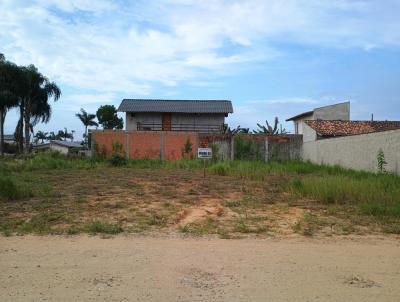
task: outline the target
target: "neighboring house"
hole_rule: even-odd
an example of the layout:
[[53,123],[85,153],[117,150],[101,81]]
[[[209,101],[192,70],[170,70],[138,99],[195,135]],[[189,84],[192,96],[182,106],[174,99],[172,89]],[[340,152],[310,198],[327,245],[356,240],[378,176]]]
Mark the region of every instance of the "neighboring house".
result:
[[315,110],[305,112],[292,117],[285,121],[294,121],[294,126],[295,134],[304,134],[304,122],[307,120],[341,120],[346,121],[350,120],[350,102],[345,102],[321,107],[313,109]]
[[209,133],[220,132],[225,122],[225,118],[229,113],[233,113],[231,101],[227,100],[172,100],[150,99],[124,99],[117,110],[126,113],[126,130],[145,131],[185,131],[205,133]]
[[72,150],[82,149],[83,147],[80,143],[67,141],[55,140],[51,140],[50,143],[50,149],[54,151],[57,151],[63,154],[69,154],[71,151]]

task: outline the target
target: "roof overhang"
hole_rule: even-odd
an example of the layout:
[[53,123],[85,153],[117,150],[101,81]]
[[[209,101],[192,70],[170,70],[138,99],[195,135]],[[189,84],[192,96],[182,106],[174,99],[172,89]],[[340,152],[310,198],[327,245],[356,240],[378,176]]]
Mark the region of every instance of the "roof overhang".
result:
[[298,119],[304,118],[313,114],[314,113],[313,109],[312,111],[308,111],[297,115],[290,118],[286,119],[286,121],[294,121]]

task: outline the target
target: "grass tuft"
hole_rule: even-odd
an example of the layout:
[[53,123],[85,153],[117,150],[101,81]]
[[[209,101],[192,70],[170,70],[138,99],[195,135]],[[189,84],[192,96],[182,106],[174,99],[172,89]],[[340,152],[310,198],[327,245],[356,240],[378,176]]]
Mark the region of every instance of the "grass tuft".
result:
[[94,220],[87,225],[87,229],[89,233],[95,234],[99,233],[108,234],[117,234],[123,232],[123,230],[121,226],[117,224],[113,224],[98,220]]

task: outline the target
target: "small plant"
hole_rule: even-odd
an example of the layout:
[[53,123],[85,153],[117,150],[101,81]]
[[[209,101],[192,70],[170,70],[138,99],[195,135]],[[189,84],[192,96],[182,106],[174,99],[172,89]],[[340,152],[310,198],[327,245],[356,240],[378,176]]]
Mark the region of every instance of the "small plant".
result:
[[95,220],[88,224],[87,228],[88,232],[95,234],[99,233],[108,234],[117,234],[123,231],[122,227],[120,225],[116,224],[112,224],[98,220]]
[[192,157],[192,153],[193,147],[192,142],[191,142],[189,137],[188,137],[185,143],[184,147],[182,151],[182,157],[186,159],[190,159]]
[[118,141],[117,141],[112,144],[112,156],[110,160],[110,161],[113,166],[122,166],[127,164],[127,159],[126,161],[125,153],[123,150],[123,145]]
[[385,167],[387,164],[384,153],[382,149],[379,149],[377,156],[378,173],[385,173],[386,171]]

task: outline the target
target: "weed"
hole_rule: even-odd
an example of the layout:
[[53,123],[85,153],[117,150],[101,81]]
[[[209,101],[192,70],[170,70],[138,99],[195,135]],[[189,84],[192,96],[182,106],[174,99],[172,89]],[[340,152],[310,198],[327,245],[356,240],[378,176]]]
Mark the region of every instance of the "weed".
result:
[[228,200],[224,202],[224,205],[228,207],[233,208],[239,207],[241,206],[241,202],[238,200]]
[[213,234],[218,233],[218,231],[217,224],[215,220],[211,218],[209,218],[203,222],[193,223],[191,223],[187,224],[180,228],[181,232],[198,236],[200,236],[208,234]]
[[88,224],[86,228],[87,228],[88,232],[95,234],[99,233],[108,234],[117,234],[123,231],[122,227],[118,224],[113,224],[98,220],[94,220]]
[[77,227],[72,226],[70,227],[66,230],[67,235],[74,235],[79,234],[80,231],[79,230]]
[[240,218],[237,222],[234,229],[236,232],[245,233],[250,233],[251,231],[249,227],[246,219],[242,218]]

